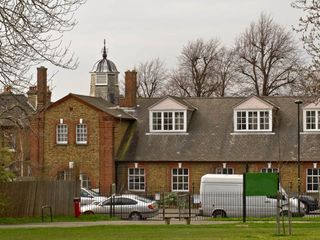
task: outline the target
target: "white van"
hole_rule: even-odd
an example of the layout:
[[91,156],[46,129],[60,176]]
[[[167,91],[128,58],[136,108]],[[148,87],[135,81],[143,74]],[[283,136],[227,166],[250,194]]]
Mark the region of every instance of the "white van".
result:
[[[243,175],[234,175],[212,174],[207,174],[201,177],[200,192],[200,200],[201,204],[200,211],[200,215],[218,217],[243,217],[243,199],[242,195],[243,189]],[[246,196],[246,215],[249,217],[261,217],[276,216],[277,212],[277,200],[275,197],[261,196]],[[283,206],[280,210],[280,214],[288,214],[288,205],[287,196],[284,190],[281,188],[282,198],[280,202],[281,206]],[[291,211],[294,215],[298,213],[298,208],[297,199],[290,199]],[[301,208],[300,214],[305,215],[303,204],[301,202]]]

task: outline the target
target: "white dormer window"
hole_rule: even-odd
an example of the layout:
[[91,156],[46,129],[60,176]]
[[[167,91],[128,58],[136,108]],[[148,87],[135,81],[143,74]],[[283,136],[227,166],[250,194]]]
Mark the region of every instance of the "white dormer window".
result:
[[234,132],[272,132],[272,122],[274,109],[275,110],[279,108],[272,103],[259,97],[251,96],[238,104],[238,105],[234,107]]
[[185,132],[186,130],[186,111],[182,111],[179,110],[175,111],[150,111],[150,120],[151,118],[150,124],[150,128],[151,132],[171,132],[169,131],[176,132]]
[[310,132],[315,132],[320,131],[320,104],[318,103],[309,103],[309,104],[303,107],[303,131]]
[[304,110],[304,130],[307,131],[320,131],[320,110]]
[[272,129],[272,111],[270,110],[236,110],[235,113],[235,131],[271,131]]
[[166,96],[148,108],[149,110],[149,130],[151,134],[156,133],[154,134],[171,133],[186,134],[187,130],[187,119],[190,119],[191,115],[196,109],[191,104],[180,98],[173,97],[169,96]]

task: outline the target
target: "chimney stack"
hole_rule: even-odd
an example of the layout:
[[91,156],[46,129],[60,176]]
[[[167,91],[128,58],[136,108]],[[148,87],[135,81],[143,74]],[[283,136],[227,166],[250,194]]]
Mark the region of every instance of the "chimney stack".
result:
[[130,72],[129,70],[125,72],[125,98],[123,99],[121,99],[120,106],[122,107],[126,107],[131,108],[136,107],[136,99],[137,81],[137,73],[135,70],[131,71]]
[[37,107],[37,86],[30,86],[28,92],[27,91],[28,101],[34,108],[35,110]]
[[39,68],[37,68],[37,110],[40,110],[47,106],[47,102],[48,97],[47,94],[47,68],[46,68],[42,66]]

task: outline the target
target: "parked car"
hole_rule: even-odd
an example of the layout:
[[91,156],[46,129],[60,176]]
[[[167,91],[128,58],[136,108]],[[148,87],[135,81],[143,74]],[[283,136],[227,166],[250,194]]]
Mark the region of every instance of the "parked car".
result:
[[94,202],[99,202],[103,201],[107,199],[107,197],[102,196],[99,194],[91,190],[85,188],[81,188],[80,195],[80,201],[81,205],[85,205],[90,204]]
[[315,197],[307,195],[300,195],[299,199],[296,195],[295,199],[296,198],[300,200],[300,202],[304,204],[306,211],[307,214],[309,214],[309,213],[318,209],[319,209],[318,202],[318,201]]
[[115,216],[126,219],[137,220],[149,218],[153,217],[157,215],[159,211],[158,207],[155,201],[135,195],[129,194],[123,194],[125,195],[113,196],[110,197],[104,201],[99,203],[97,202],[81,207],[81,214],[110,214],[110,212]]

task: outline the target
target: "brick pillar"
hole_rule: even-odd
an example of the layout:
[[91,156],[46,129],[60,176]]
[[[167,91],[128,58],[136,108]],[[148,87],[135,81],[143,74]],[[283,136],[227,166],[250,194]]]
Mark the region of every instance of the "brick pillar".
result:
[[104,120],[100,122],[100,155],[99,153],[100,161],[99,177],[100,187],[100,191],[102,195],[109,195],[110,191],[110,187],[112,183],[115,183],[115,172],[114,149],[114,122],[111,120]]
[[41,112],[41,113],[34,117],[31,121],[30,128],[31,126],[31,131],[29,131],[30,156],[32,171],[32,175],[36,177],[42,177],[43,172],[44,160],[44,112]]
[[42,66],[39,68],[37,68],[37,110],[40,110],[44,108],[47,104],[47,98],[48,100],[47,91],[47,68],[46,68]]

